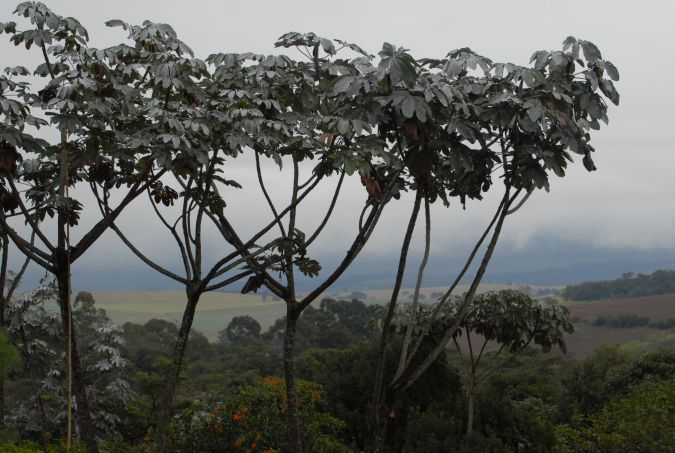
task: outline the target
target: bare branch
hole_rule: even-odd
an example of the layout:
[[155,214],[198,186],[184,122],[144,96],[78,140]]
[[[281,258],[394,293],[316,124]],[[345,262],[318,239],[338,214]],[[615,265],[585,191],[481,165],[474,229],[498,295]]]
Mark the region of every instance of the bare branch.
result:
[[423,258],[419,267],[418,272],[411,310],[411,321],[407,327],[401,352],[398,368],[393,379],[397,379],[404,370],[407,360],[407,355],[415,325],[415,315],[418,305],[420,291],[423,281],[423,277],[430,253],[431,233],[431,220],[429,199],[424,197],[425,225],[425,246]]
[[39,226],[35,221],[33,217],[29,214],[19,192],[14,183],[13,179],[8,176],[6,178],[15,196],[15,199],[18,201],[20,209],[23,214],[26,221],[30,226],[33,231],[35,231],[38,237],[48,249],[52,252],[56,249],[54,246],[44,234],[41,230]]
[[110,223],[110,227],[133,253],[146,264],[158,272],[172,279],[185,285],[188,285],[188,279],[182,277],[164,268],[148,258],[138,249],[126,237],[114,223]]
[[187,280],[190,280],[192,276],[191,268],[189,259],[185,250],[185,246],[182,241],[176,230],[175,225],[173,226],[168,223],[157,207],[148,189],[147,193],[152,207],[157,216],[165,227],[170,231],[175,240],[180,252]]
[[[471,285],[458,309],[452,322],[441,340],[433,350],[422,362],[419,366],[414,369],[408,366],[400,378],[392,383],[392,390],[405,390],[411,386],[432,364],[445,348],[465,315],[471,303],[480,283],[490,261],[501,232],[502,226],[509,208],[510,196],[510,187],[507,182],[505,186],[505,192],[498,210],[499,214],[499,218],[495,226],[492,236],[480,265],[475,275]],[[410,357],[409,362],[413,359]]]
[[273,202],[270,197],[265,186],[262,174],[260,162],[259,152],[257,150],[253,153],[255,154],[256,169],[258,180],[260,187],[269,206],[272,213],[276,219],[278,219],[277,223],[279,227],[280,232],[282,236],[286,237],[286,233],[283,225],[275,207]]
[[373,394],[372,408],[374,417],[376,421],[380,420],[381,403],[386,355],[386,350],[388,345],[391,323],[394,315],[400,289],[405,271],[409,247],[412,238],[418,215],[422,198],[421,192],[417,191],[413,207],[402,245],[398,264],[398,268],[391,297],[383,324],[378,353],[375,376],[375,384]]
[[327,212],[324,218],[319,226],[305,243],[305,247],[309,247],[319,235],[326,225],[334,209],[337,199],[339,195],[344,178],[345,173],[344,170],[341,174],[333,196]]
[[[340,277],[359,254],[369,239],[376,226],[394,187],[393,182],[384,190],[381,202],[375,202],[372,209],[365,222],[360,222],[360,228],[358,233],[347,252],[345,257],[342,261],[328,277],[301,301],[298,307],[299,312],[303,310]],[[392,180],[395,181],[395,176]]]
[[[105,200],[101,200],[97,190],[93,190],[95,196],[99,205],[103,218],[93,226],[71,250],[71,261],[75,261],[88,250],[105,231],[117,218],[125,208],[141,194],[154,182],[162,176],[166,171],[162,170],[156,175],[143,183],[141,178],[133,185],[116,208],[111,210],[107,202],[107,190]],[[102,202],[106,209],[102,209]],[[148,174],[144,173],[143,179]]]
[[21,252],[49,272],[54,272],[54,268],[52,262],[52,256],[46,253],[24,239],[16,233],[16,231],[7,224],[4,214],[0,210],[0,225],[4,231],[6,231],[13,242]]
[[527,192],[516,206],[510,209],[507,213],[507,215],[509,215],[513,214],[520,209],[523,205],[529,198],[533,192],[533,189],[532,189],[527,191]]
[[503,199],[490,222],[479,239],[474,246],[462,269],[446,292],[444,294],[436,305],[428,322],[418,338],[408,359],[406,366],[410,366],[413,358],[417,353],[424,339],[428,334],[430,327],[437,318],[443,307],[447,302],[454,291],[470,267],[478,251],[494,225],[498,220],[504,208],[504,199]]
[[[192,200],[186,193],[184,193],[182,207],[182,214],[177,221],[180,221],[183,234],[183,242],[181,243],[179,239],[175,228],[171,231],[176,232],[175,237],[183,257],[184,264],[186,267],[186,274],[189,280],[194,273],[196,273],[196,266],[195,259],[192,252],[192,247],[190,246],[191,238],[190,230],[191,224],[191,210],[189,206]],[[190,188],[194,182],[194,178],[191,176],[188,181],[188,187]],[[189,263],[190,271],[187,270],[186,260]]]
[[[14,293],[18,287],[25,272],[31,260],[31,257],[26,257],[18,273],[14,277],[9,289],[6,294],[6,300],[8,301],[12,299]],[[35,239],[35,232],[32,232],[31,237],[30,243],[33,244]],[[2,275],[6,275],[4,271]]]
[[[291,202],[292,207],[289,213],[288,233],[288,237],[292,237],[294,233],[296,221],[299,175],[298,162],[294,154],[293,159],[293,184]],[[294,267],[292,261],[292,256],[286,256],[285,276],[286,274],[287,285],[288,291],[293,299],[293,304],[295,304],[295,286]]]

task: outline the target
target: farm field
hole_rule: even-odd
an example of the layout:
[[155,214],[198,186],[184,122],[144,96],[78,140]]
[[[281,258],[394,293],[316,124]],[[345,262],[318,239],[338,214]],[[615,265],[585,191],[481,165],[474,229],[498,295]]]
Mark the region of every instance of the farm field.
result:
[[[217,292],[205,294],[199,304],[195,318],[194,328],[203,333],[212,341],[216,340],[218,331],[226,327],[233,317],[239,315],[248,315],[258,320],[264,330],[286,313],[283,301],[263,300],[260,295]],[[93,292],[97,306],[104,309],[115,323],[133,322],[143,324],[153,317],[179,323],[181,318],[185,299],[184,293],[177,291],[157,291],[153,292]],[[578,357],[583,357],[593,352],[597,346],[626,344],[626,349],[647,349],[656,344],[667,344],[674,341],[672,333],[646,327],[636,328],[619,328],[597,327],[584,324],[577,324],[575,333],[568,337],[568,354]],[[653,322],[675,317],[675,294],[637,298],[590,302],[564,302],[570,310],[571,317],[586,321],[592,321],[599,316],[633,314],[649,317]],[[364,291],[367,296],[365,303],[385,303],[390,294],[387,290]],[[427,302],[433,300],[432,294],[444,291],[442,287],[428,287],[421,291]],[[517,285],[488,284],[481,286],[481,291],[517,288]],[[333,292],[326,297],[349,299],[351,292]],[[401,301],[408,301],[414,289],[402,289]],[[468,288],[459,286],[458,294]],[[533,292],[543,288],[532,287]]]
[[[227,326],[234,316],[249,315],[257,320],[264,331],[276,320],[285,315],[285,306],[282,301],[264,300],[259,294],[245,294],[222,292],[211,292],[202,296],[199,303],[193,328],[205,334],[211,340],[215,340],[219,331]],[[92,292],[98,307],[105,309],[109,317],[119,325],[129,322],[142,324],[153,318],[162,319],[180,324],[185,301],[185,294],[180,291],[154,291],[126,292],[107,291],[103,292]],[[390,290],[363,291],[367,296],[363,301],[367,304],[383,304],[388,301],[391,294]],[[434,293],[442,293],[447,288],[441,287],[428,287],[421,290],[423,297],[422,302],[429,302],[435,299]],[[481,286],[479,291],[497,290],[507,288],[518,288],[518,285],[494,284],[489,283]],[[338,299],[351,299],[351,292],[342,291],[329,293],[324,296]],[[401,302],[410,302],[414,288],[403,288],[400,297]],[[460,294],[468,289],[468,285],[460,285],[455,293]],[[535,291],[543,287],[531,287]]]
[[675,317],[675,294],[665,294],[667,295],[649,296],[626,299],[618,299],[590,302],[567,302],[565,305],[570,309],[570,313],[572,318],[576,317],[586,321],[592,321],[599,316],[615,315],[636,315],[649,317],[651,321],[660,321]]
[[[391,295],[391,289],[384,289],[380,290],[365,290],[361,291],[368,296],[364,303],[375,303],[384,304],[388,302]],[[522,289],[524,285],[500,283],[484,283],[479,286],[478,292],[495,291],[506,289]],[[429,287],[421,288],[422,302],[430,302],[435,301],[439,294],[443,294],[447,289],[447,287]],[[412,300],[412,296],[414,292],[414,288],[402,288],[399,298],[400,302],[408,302]],[[562,290],[564,286],[549,285],[543,286],[530,285],[529,290],[534,293],[541,290]],[[328,293],[326,297],[341,299],[349,299],[352,293],[348,291],[340,291],[338,292]],[[469,285],[463,284],[457,287],[453,294],[461,294],[465,292],[469,289]]]
[[[212,341],[216,339],[218,331],[226,327],[233,317],[239,315],[249,315],[258,320],[265,331],[274,321],[285,314],[285,304],[281,301],[262,300],[261,296],[253,294],[244,295],[236,293],[212,292],[202,296],[198,306],[193,328],[203,333]],[[153,318],[162,319],[180,324],[185,302],[185,293],[178,291],[150,291],[146,292],[92,292],[98,307],[105,309],[109,317],[116,323],[121,325],[126,322],[130,322],[142,324]]]

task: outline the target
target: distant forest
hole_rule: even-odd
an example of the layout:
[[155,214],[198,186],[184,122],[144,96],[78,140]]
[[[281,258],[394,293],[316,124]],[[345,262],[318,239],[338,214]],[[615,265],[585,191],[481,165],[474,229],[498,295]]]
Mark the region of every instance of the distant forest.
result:
[[675,293],[675,271],[671,270],[658,270],[649,275],[643,274],[626,273],[616,280],[590,282],[586,282],[576,285],[571,285],[566,287],[562,294],[565,299],[581,301],[626,298],[667,294],[671,293]]

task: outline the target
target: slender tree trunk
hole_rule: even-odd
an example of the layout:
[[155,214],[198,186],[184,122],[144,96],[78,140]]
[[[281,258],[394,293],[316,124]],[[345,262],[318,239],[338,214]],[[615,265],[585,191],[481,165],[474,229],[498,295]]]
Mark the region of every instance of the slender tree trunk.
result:
[[474,414],[475,390],[475,383],[472,377],[468,387],[467,394],[468,406],[467,423],[466,434],[471,435],[473,430]]
[[36,404],[40,418],[42,426],[41,444],[45,453],[49,453],[49,444],[48,446],[46,435],[49,431],[48,432],[47,420],[45,411],[44,407],[44,403],[41,395],[38,395],[36,399]]
[[375,421],[377,425],[373,426],[375,431],[374,436],[374,442],[373,451],[376,453],[382,453],[386,452],[385,446],[390,417],[390,413],[393,402],[392,398],[391,398],[388,393],[384,397],[384,401],[379,406],[379,414]]
[[[2,241],[2,249],[0,263],[0,332],[6,333],[5,330],[5,311],[7,306],[8,298],[6,297],[5,286],[7,282],[9,248],[9,239],[7,233],[4,231],[0,231],[0,238]],[[4,428],[5,407],[4,376],[0,376],[0,429]]]
[[286,324],[283,353],[284,357],[284,365],[285,387],[287,403],[287,418],[289,438],[289,452],[294,453],[302,453],[302,443],[300,421],[295,380],[294,359],[294,345],[298,316],[289,304],[287,309]]
[[153,449],[155,453],[164,453],[166,446],[168,425],[171,414],[171,408],[174,400],[182,363],[187,345],[196,309],[201,293],[197,292],[188,291],[188,297],[177,339],[175,344],[173,361],[166,380],[165,385],[162,403],[156,426],[154,445]]
[[393,400],[393,395],[382,395],[388,391],[383,391],[384,385],[384,371],[386,363],[386,355],[389,339],[390,328],[394,316],[400,290],[405,271],[408,253],[421,203],[422,195],[417,193],[410,218],[404,238],[400,254],[397,272],[391,298],[383,324],[375,372],[372,405],[372,412],[375,430],[374,449],[377,453],[383,451],[388,414],[390,404],[382,404],[383,398]]
[[[5,376],[0,376],[0,429],[4,428],[5,406],[4,377]],[[4,284],[0,286],[2,287],[0,295],[0,332],[4,332],[5,326],[5,307],[6,303],[4,295]],[[7,277],[4,275],[0,275],[0,278],[4,279]],[[2,240],[6,242],[6,237]]]
[[4,426],[5,408],[4,387],[4,378],[0,378],[0,430],[5,427]]
[[[93,422],[91,416],[80,357],[75,329],[72,329],[71,336],[72,360],[72,375],[77,405],[76,416],[83,443],[84,443],[88,453],[98,453],[99,449],[97,444]],[[70,289],[69,286],[69,277],[67,274],[67,267],[58,265],[56,276],[58,286],[59,300],[62,321],[64,332],[67,332],[68,320],[71,315],[68,301]]]

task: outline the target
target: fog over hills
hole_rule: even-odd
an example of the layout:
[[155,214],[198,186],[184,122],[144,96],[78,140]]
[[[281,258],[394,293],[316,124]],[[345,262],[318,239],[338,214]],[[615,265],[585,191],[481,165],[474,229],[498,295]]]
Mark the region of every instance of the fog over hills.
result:
[[[647,250],[592,248],[582,244],[540,239],[528,247],[517,249],[506,244],[498,245],[494,258],[484,278],[484,282],[510,282],[535,285],[556,285],[575,284],[580,282],[616,278],[625,272],[648,273],[658,269],[675,269],[675,251],[666,249],[658,250]],[[100,259],[79,263],[73,268],[74,288],[97,291],[181,290],[179,286],[148,268],[133,256],[129,256],[128,260],[121,264],[110,265]],[[359,257],[352,267],[331,289],[338,290],[386,289],[392,286],[397,264],[397,255],[365,255]],[[463,264],[458,253],[454,256],[445,256],[432,251],[423,286],[448,286]],[[404,286],[413,287],[420,255],[413,255],[408,263]],[[36,284],[43,273],[35,268],[29,271],[24,280],[24,287],[30,288]],[[328,256],[321,259],[324,269],[319,277],[326,274],[337,262],[339,256]],[[299,286],[302,291],[310,288],[313,283],[310,279],[300,279]],[[225,289],[229,291],[239,291],[244,281]]]

